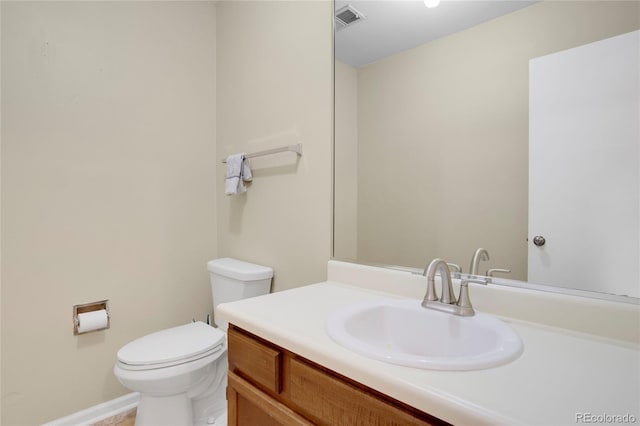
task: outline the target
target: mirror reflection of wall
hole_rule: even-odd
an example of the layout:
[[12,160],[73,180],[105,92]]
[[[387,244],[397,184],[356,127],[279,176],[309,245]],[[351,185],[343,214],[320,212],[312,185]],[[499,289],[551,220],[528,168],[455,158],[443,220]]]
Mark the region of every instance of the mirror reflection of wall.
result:
[[[366,15],[366,21],[336,32],[335,101],[335,196],[334,257],[364,262],[423,268],[429,260],[439,257],[461,265],[467,273],[472,255],[478,247],[487,248],[491,259],[481,264],[481,275],[489,268],[504,268],[513,271],[504,278],[527,281],[528,267],[527,260],[531,237],[528,233],[529,113],[529,64],[532,59],[640,29],[640,3],[633,1],[553,1],[539,2],[471,27],[364,65],[350,65],[348,57],[339,57],[340,43],[347,43],[348,32],[383,19],[366,12],[368,2],[349,2]],[[546,282],[540,283],[580,288],[580,282]],[[446,0],[436,9],[424,9],[424,13],[438,13],[448,6]]]

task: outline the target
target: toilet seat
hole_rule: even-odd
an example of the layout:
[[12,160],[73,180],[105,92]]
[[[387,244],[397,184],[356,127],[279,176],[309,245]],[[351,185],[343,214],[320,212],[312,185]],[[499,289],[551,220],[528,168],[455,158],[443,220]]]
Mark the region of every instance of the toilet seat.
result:
[[225,333],[202,322],[195,322],[153,333],[135,340],[122,347],[117,354],[118,364],[120,368],[127,370],[149,370],[169,367],[194,361],[209,356],[218,352],[222,353],[224,348]]

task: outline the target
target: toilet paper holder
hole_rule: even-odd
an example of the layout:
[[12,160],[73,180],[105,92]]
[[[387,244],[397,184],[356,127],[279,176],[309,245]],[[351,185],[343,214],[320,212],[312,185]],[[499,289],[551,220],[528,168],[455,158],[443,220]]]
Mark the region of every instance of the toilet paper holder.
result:
[[[94,331],[98,331],[108,329],[110,328],[110,316],[108,304],[108,300],[99,301],[83,304],[73,305],[73,327],[74,335],[86,334]],[[86,331],[80,331],[78,330],[80,323],[78,316],[80,314],[92,312],[104,310],[106,313],[106,325],[103,327],[90,330]]]

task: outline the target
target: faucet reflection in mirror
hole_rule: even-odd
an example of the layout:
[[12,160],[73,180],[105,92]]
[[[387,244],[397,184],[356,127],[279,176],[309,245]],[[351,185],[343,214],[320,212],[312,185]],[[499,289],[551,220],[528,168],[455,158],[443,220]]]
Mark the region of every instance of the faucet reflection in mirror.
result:
[[[475,312],[470,301],[468,283],[472,282],[480,284],[488,284],[485,280],[466,278],[461,280],[458,298],[456,300],[453,288],[449,267],[447,263],[441,259],[434,259],[425,269],[423,274],[426,278],[427,284],[427,289],[422,304],[423,308],[438,310],[460,316],[474,316]],[[435,286],[435,279],[436,273],[439,273],[441,282],[441,292],[442,296],[438,297]]]
[[[488,251],[484,248],[478,248],[475,252],[472,258],[469,271],[469,275],[481,275],[479,265],[481,261],[486,261],[490,260]],[[491,282],[490,278],[496,273],[500,273],[504,274],[511,273],[511,269],[499,268],[491,268],[486,271],[485,276],[488,277],[487,282]],[[463,272],[459,270],[455,272]]]
[[483,248],[478,248],[474,254],[470,266],[470,274],[474,275],[478,275],[479,265],[480,261],[486,261],[490,260],[489,254],[487,250]]

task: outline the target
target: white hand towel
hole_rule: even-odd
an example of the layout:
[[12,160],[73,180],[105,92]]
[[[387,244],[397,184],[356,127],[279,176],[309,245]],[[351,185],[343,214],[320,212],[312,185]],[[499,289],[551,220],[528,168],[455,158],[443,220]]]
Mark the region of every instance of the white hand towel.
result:
[[243,182],[252,180],[252,174],[245,157],[246,153],[241,153],[232,155],[226,158],[227,167],[227,171],[225,183],[225,195],[232,195],[246,192],[246,187]]

